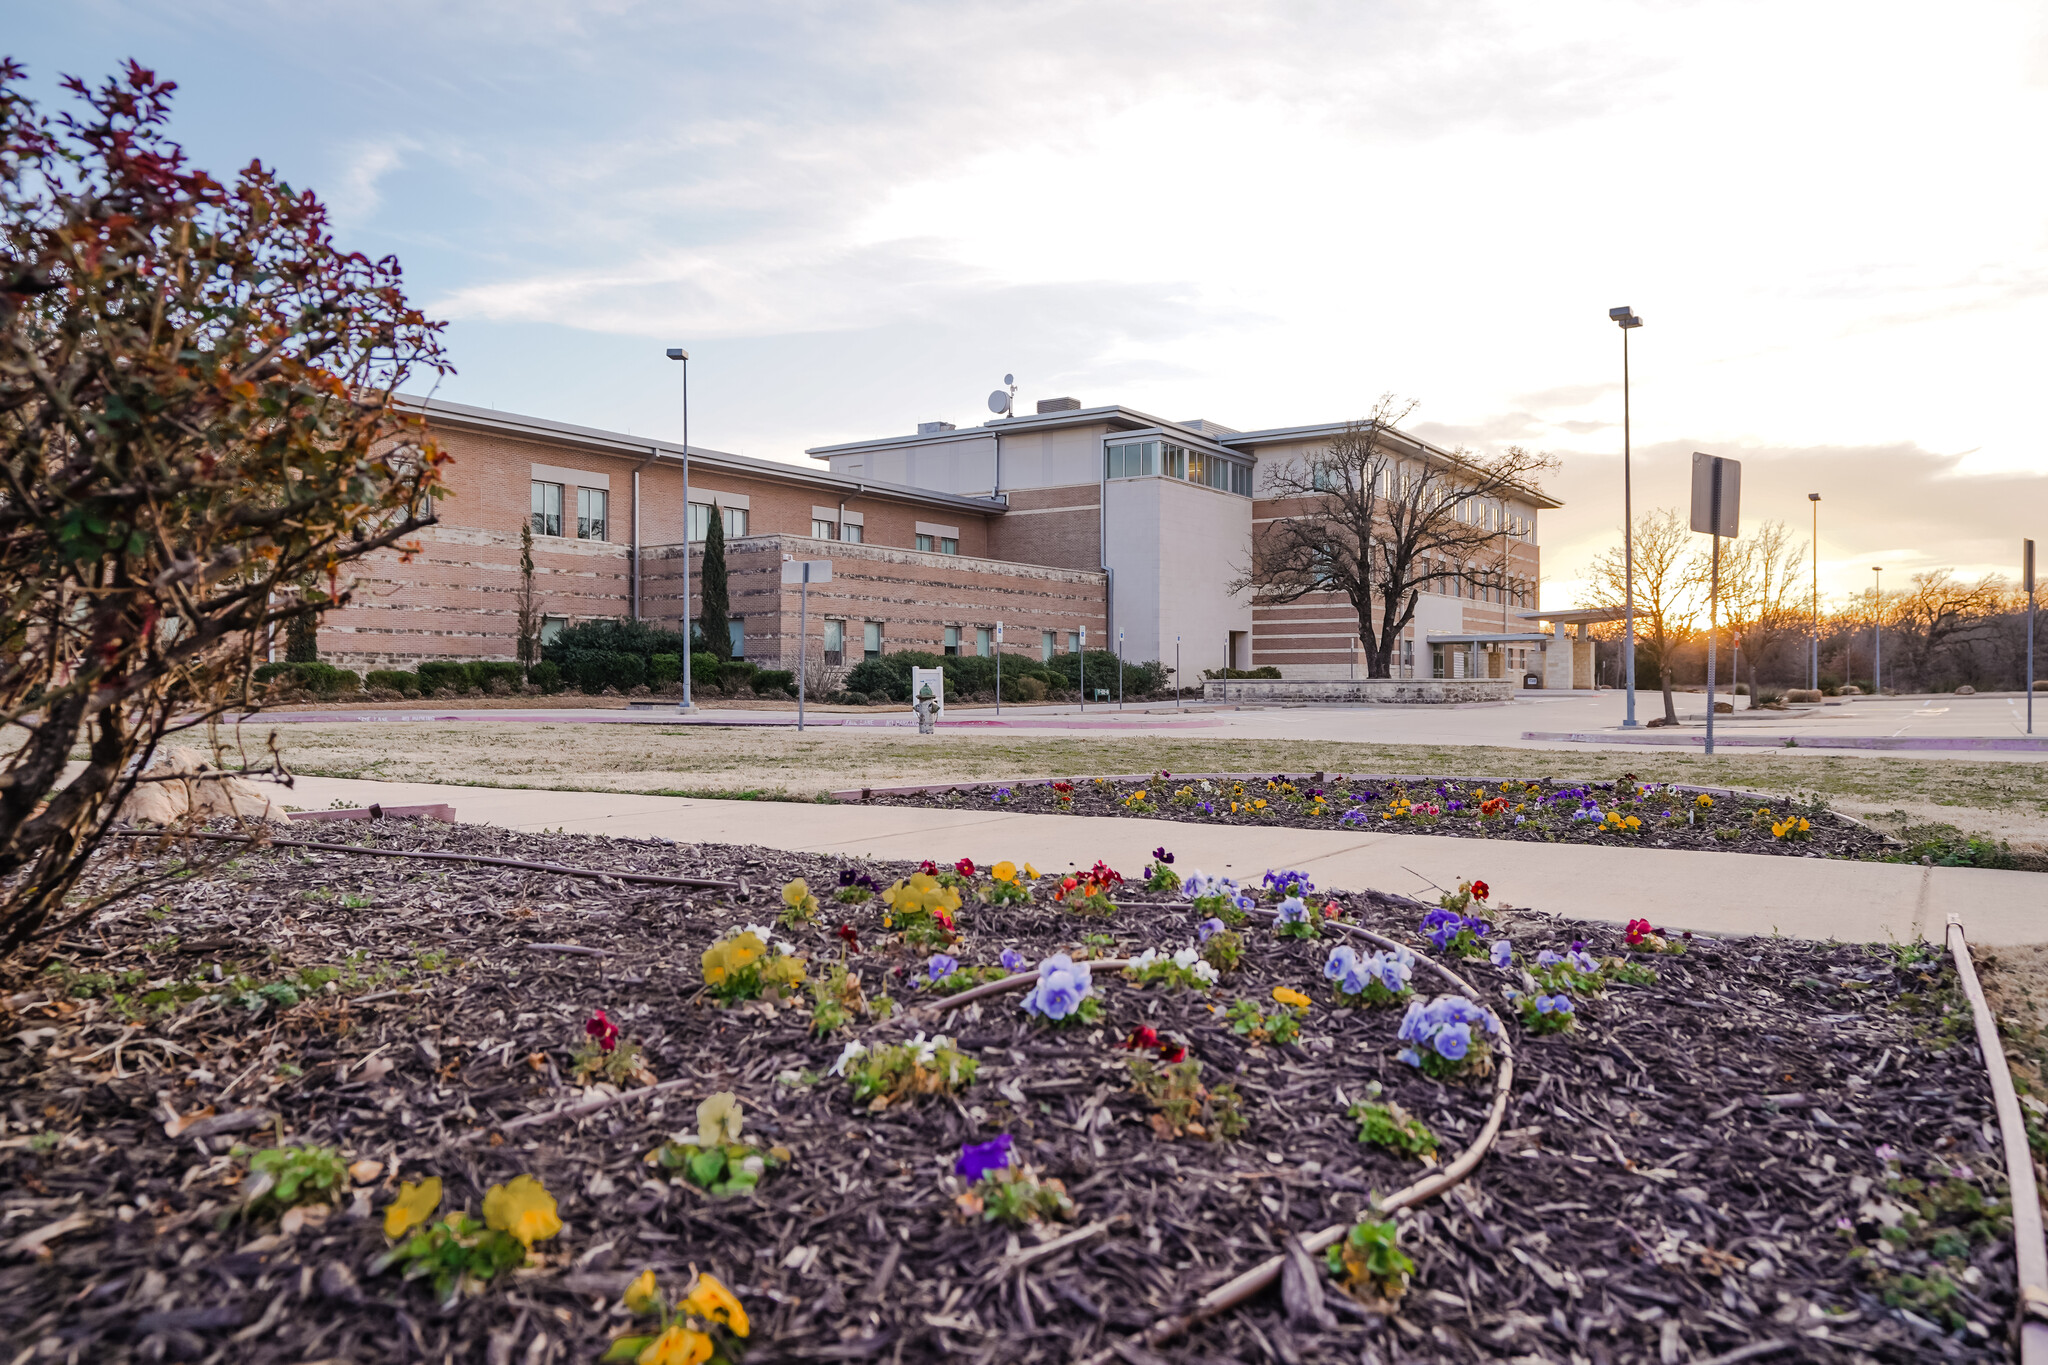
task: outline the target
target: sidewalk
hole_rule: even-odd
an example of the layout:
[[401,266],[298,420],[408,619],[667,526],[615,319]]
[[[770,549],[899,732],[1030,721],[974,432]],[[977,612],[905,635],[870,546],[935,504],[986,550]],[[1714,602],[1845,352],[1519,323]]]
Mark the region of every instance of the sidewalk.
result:
[[[1671,850],[1569,846],[1412,835],[1271,828],[1221,830],[1169,821],[887,807],[756,802],[302,777],[285,801],[314,810],[340,799],[358,805],[449,803],[460,820],[526,830],[757,845],[840,857],[1031,862],[1047,873],[1088,866],[1098,858],[1134,877],[1159,845],[1177,853],[1176,868],[1256,878],[1269,868],[1300,868],[1323,886],[1419,894],[1475,876],[1489,881],[1500,901],[1566,917],[1620,923],[1636,918],[1717,935],[1781,933],[1790,937],[1860,941],[1941,939],[1948,913],[1960,914],[1973,942],[1998,946],[2048,941],[2042,906],[2048,878],[2033,873]],[[346,830],[304,824],[293,834],[331,839]]]

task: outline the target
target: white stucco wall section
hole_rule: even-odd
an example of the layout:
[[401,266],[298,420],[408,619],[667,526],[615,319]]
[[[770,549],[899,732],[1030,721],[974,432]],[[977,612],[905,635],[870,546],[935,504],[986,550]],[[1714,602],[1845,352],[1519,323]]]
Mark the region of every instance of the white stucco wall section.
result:
[[1107,427],[1099,425],[1003,435],[1002,439],[1002,480],[1005,490],[1063,487],[1096,482],[1101,476],[1102,442]]
[[1114,575],[1114,627],[1125,632],[1125,658],[1134,661],[1157,659],[1172,665],[1175,635],[1181,636],[1182,680],[1199,679],[1201,670],[1226,666],[1229,631],[1251,631],[1252,611],[1248,595],[1231,596],[1227,585],[1245,565],[1252,530],[1250,500],[1165,477],[1109,480],[1107,508],[1107,558]]

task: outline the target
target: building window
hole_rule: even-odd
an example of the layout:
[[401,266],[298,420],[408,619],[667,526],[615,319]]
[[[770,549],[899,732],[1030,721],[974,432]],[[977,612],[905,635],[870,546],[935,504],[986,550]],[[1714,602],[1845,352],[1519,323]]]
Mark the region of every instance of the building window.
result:
[[947,656],[955,656],[959,655],[960,637],[960,628],[956,626],[945,626],[944,631],[942,653]]
[[980,657],[990,657],[993,653],[993,631],[989,628],[976,628],[976,654]]
[[862,543],[864,539],[864,530],[862,524],[849,522],[841,525],[839,539],[847,543]]
[[926,534],[920,533],[915,536],[915,549],[921,552],[933,552],[935,548],[935,538]]
[[1042,631],[1041,636],[1041,655],[1042,661],[1049,661],[1053,659],[1057,651],[1057,634],[1053,631]]
[[1067,637],[1067,652],[1077,654],[1081,652],[1081,637],[1078,631],[1069,631]]
[[562,535],[563,501],[563,484],[534,481],[532,485],[532,529],[534,534],[558,537]]
[[947,555],[959,555],[959,543],[957,538],[949,537],[941,537],[939,541],[939,553]]
[[569,623],[566,616],[543,616],[539,640],[543,645],[555,643]]
[[[708,536],[712,505],[692,502],[688,509],[688,537],[691,542],[704,541]],[[748,535],[749,510],[745,508],[720,507],[724,535],[727,539]]]
[[882,623],[874,621],[863,622],[863,641],[864,657],[868,659],[880,659],[882,652]]
[[608,521],[608,490],[579,487],[577,502],[577,538],[602,541],[607,539]]
[[941,537],[920,533],[915,537],[915,548],[923,552],[955,555],[959,553],[959,543],[956,537]]
[[1110,478],[1122,478],[1152,476],[1160,472],[1161,442],[1155,441],[1121,443],[1109,445],[1106,452],[1106,476]]
[[837,533],[838,524],[833,521],[814,518],[811,524],[811,537],[826,540],[835,540],[839,538]]
[[745,653],[744,617],[731,617],[728,622],[729,637],[732,659],[739,660],[744,659]]
[[1401,659],[1402,677],[1411,679],[1414,677],[1415,660],[1414,639],[1410,635],[1401,639]]
[[845,621],[836,619],[827,619],[824,624],[824,661],[829,666],[840,666],[843,662]]

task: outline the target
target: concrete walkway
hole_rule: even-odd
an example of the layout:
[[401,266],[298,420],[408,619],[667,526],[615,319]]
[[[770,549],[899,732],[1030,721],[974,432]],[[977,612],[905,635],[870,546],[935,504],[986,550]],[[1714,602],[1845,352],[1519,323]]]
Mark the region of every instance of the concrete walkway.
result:
[[[1948,913],[1960,914],[1973,942],[2000,946],[2048,941],[2048,876],[2022,872],[1907,866],[1731,853],[1539,844],[1432,836],[1280,828],[1224,829],[1168,821],[891,807],[756,802],[300,777],[284,802],[313,811],[335,803],[401,805],[447,803],[461,820],[519,829],[756,845],[839,857],[1032,862],[1045,873],[1089,866],[1099,858],[1133,877],[1161,844],[1177,855],[1176,868],[1256,878],[1269,868],[1301,868],[1322,886],[1419,894],[1475,876],[1489,881],[1499,901],[1573,918],[1621,923],[1633,918],[1719,935],[1781,933],[1789,937],[1870,941],[1941,938]],[[304,822],[293,833],[315,838],[345,832]]]

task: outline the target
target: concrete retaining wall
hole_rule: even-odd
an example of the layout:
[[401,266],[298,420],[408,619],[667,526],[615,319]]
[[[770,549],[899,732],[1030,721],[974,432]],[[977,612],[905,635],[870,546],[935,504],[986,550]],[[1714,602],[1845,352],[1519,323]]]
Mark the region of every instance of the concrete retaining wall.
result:
[[1434,704],[1507,701],[1516,695],[1520,679],[1403,679],[1363,678],[1331,680],[1293,679],[1243,679],[1205,680],[1204,698],[1205,702],[1321,705],[1334,704]]

